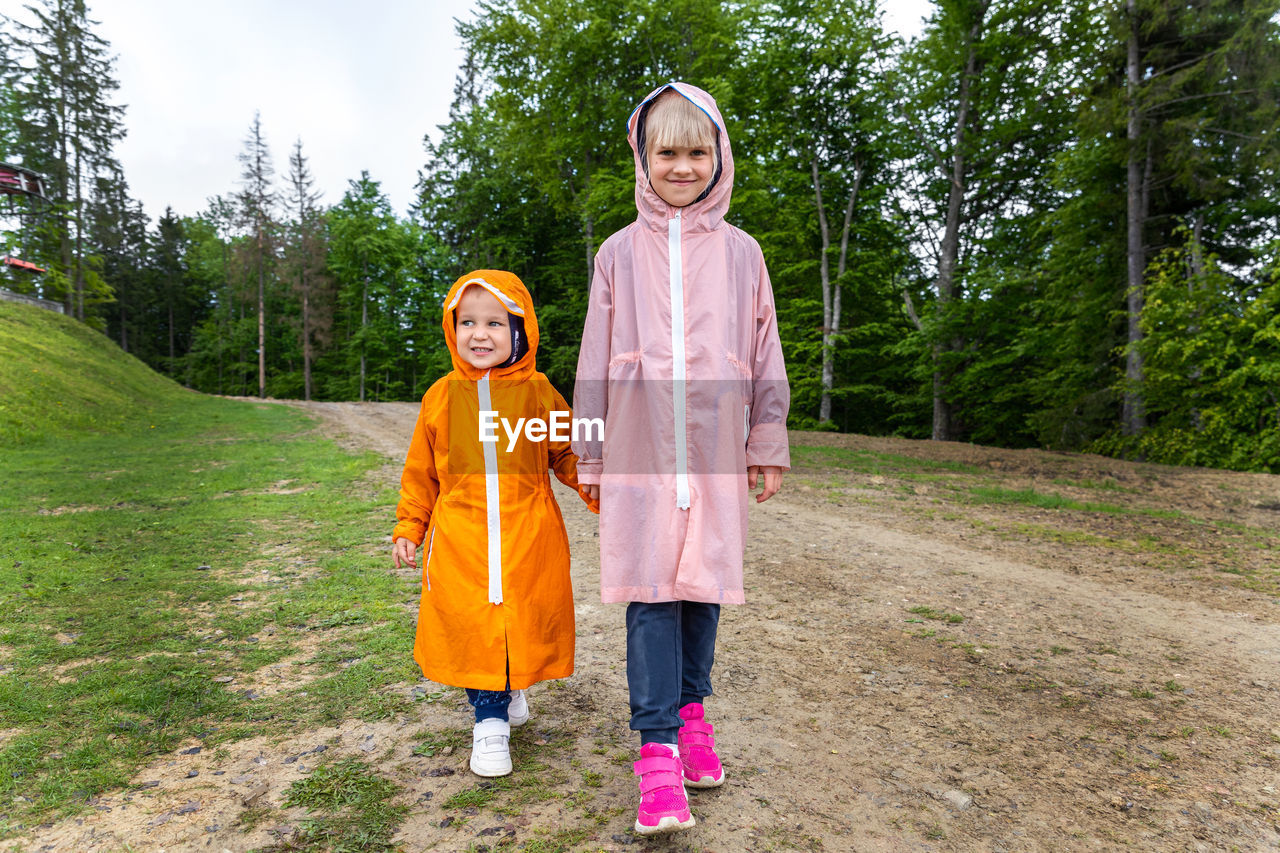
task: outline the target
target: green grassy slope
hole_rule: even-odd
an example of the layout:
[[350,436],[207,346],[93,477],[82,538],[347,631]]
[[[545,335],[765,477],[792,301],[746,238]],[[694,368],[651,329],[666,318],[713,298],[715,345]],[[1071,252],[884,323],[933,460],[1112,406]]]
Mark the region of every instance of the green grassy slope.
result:
[[[206,748],[257,735],[281,736],[354,717],[372,720],[410,711],[414,699],[388,685],[412,683],[419,675],[411,656],[416,581],[387,571],[387,536],[396,492],[368,478],[381,459],[373,454],[351,455],[312,431],[312,419],[287,405],[231,400],[190,392],[154,373],[98,333],[42,309],[0,302],[0,850],[45,821],[91,808],[95,796],[130,786],[139,769],[194,742]],[[391,837],[404,809],[392,803],[351,821],[350,832]],[[270,696],[258,695],[259,670],[285,662],[307,677]]]
[[67,434],[116,432],[147,419],[153,410],[191,393],[158,374],[95,331],[70,318],[32,306],[0,301],[0,445],[35,444]]

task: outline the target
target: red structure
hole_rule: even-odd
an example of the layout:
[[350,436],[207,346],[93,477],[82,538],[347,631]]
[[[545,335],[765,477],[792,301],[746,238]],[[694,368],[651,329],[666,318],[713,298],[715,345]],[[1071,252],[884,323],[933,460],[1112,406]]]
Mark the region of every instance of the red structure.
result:
[[6,255],[0,258],[0,264],[35,273],[44,273],[46,270],[32,263]]
[[[32,214],[31,204],[36,201],[47,202],[43,177],[39,174],[23,167],[0,162],[0,195],[9,197],[9,213],[15,213],[14,209],[20,200],[26,204],[28,217]],[[5,254],[0,260],[0,267],[36,275],[44,273],[44,269],[32,263]]]
[[37,173],[25,168],[4,163],[0,163],[0,194],[28,196],[45,200],[44,179]]

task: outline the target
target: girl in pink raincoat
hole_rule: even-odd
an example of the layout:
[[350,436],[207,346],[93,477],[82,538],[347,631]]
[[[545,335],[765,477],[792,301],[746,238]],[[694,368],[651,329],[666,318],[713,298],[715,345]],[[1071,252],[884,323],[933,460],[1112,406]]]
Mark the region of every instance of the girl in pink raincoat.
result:
[[645,835],[693,826],[685,789],[719,786],[725,777],[701,703],[712,691],[710,680],[720,605],[744,602],[742,571],[749,495],[763,475],[762,502],[778,491],[789,460],[786,426],[789,396],[770,283],[758,243],[725,220],[735,171],[729,141],[715,100],[697,87],[677,82],[660,87],[643,100],[628,120],[628,138],[635,153],[637,221],[608,238],[597,253],[575,387],[575,416],[604,419],[603,442],[576,442],[579,483],[600,499],[602,600],[627,603],[627,665],[632,729],[641,732],[641,758],[634,764],[642,790],[635,831]]

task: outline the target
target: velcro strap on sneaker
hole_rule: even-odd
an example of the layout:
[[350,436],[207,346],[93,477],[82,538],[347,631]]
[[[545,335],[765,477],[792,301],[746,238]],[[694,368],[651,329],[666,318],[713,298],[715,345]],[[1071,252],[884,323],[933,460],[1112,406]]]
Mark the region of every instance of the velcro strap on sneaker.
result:
[[650,756],[639,760],[633,763],[633,771],[637,776],[655,772],[669,772],[677,775],[680,771],[679,760],[672,756]]
[[709,733],[697,731],[688,731],[682,730],[680,740],[681,747],[686,747],[698,746],[710,748],[714,748],[714,739]]
[[694,719],[690,720],[686,720],[678,733],[683,736],[693,732],[704,733],[709,735],[714,734],[714,727],[710,724],[701,719]]
[[664,771],[653,771],[642,775],[639,782],[640,793],[645,794],[660,788],[678,788],[683,790],[683,775],[674,772]]

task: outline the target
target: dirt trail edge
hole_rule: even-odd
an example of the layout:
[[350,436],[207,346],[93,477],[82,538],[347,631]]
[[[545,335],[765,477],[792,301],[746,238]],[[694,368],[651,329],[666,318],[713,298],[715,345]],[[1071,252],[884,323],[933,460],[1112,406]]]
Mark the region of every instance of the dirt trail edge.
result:
[[[531,731],[515,751],[516,779],[535,786],[541,773],[560,796],[509,800],[503,809],[444,807],[450,796],[479,784],[466,770],[468,747],[427,758],[411,754],[425,729],[456,730],[468,725],[461,700],[422,704],[407,718],[305,733],[283,743],[260,740],[231,743],[220,760],[226,782],[184,789],[183,777],[199,757],[169,756],[137,776],[162,781],[151,799],[116,797],[113,808],[43,829],[24,841],[33,850],[287,850],[287,824],[245,828],[237,817],[257,802],[279,808],[287,786],[320,759],[308,751],[330,742],[327,758],[356,754],[402,785],[412,810],[395,839],[404,850],[941,851],[1280,850],[1280,535],[1280,477],[1145,466],[1094,457],[850,436],[800,435],[792,441],[885,460],[888,472],[798,462],[779,496],[751,509],[746,606],[724,609],[709,711],[728,778],[724,788],[691,794],[696,828],[656,842],[633,837],[635,735],[627,730],[623,607],[599,603],[597,521],[569,490],[556,486],[572,547],[578,638],[575,676],[531,689]],[[347,447],[377,451],[389,460],[378,476],[395,482],[417,410],[416,404],[295,403],[322,419],[321,429]],[[1035,492],[1081,496],[1064,510],[1000,501]],[[888,471],[903,460],[919,463],[919,475]],[[950,470],[974,483],[957,491],[945,478]],[[1104,486],[1104,510],[1084,501]],[[183,814],[182,803],[197,800],[199,813]]]

